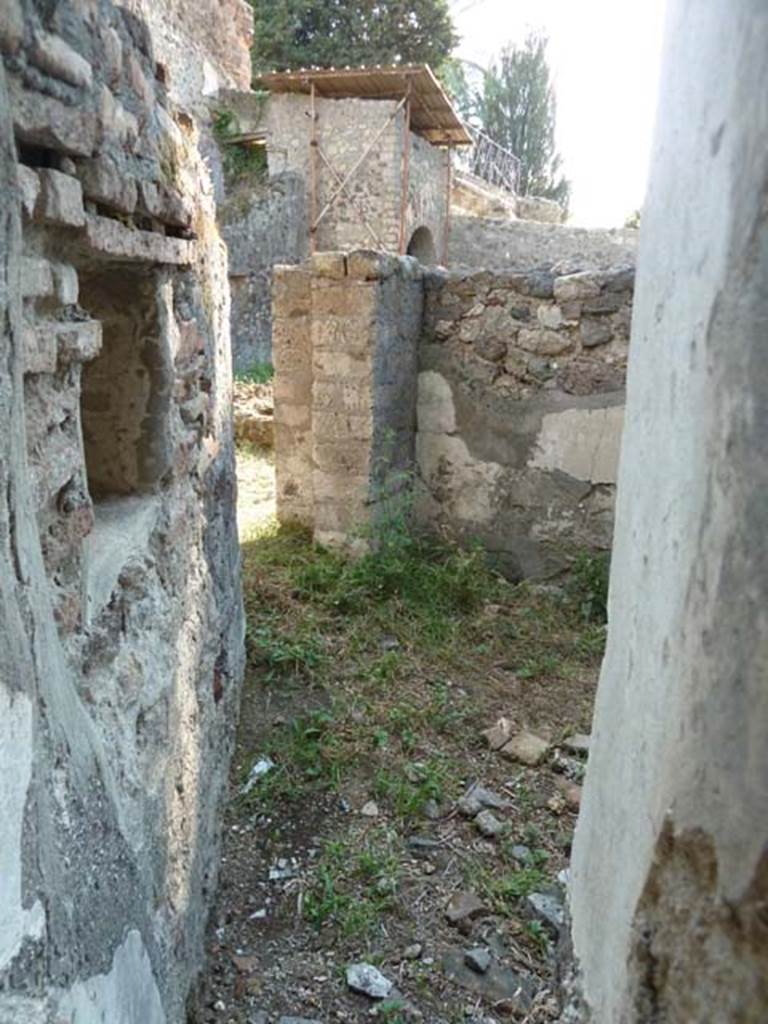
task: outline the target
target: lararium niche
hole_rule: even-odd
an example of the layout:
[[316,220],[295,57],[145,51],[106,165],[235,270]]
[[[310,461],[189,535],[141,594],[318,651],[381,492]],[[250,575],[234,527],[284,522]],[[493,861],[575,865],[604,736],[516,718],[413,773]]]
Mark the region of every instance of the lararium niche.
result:
[[95,503],[119,496],[146,494],[155,490],[170,466],[169,412],[173,377],[172,365],[167,336],[167,317],[162,300],[162,284],[156,272],[121,266],[81,276],[80,303],[95,318],[101,320],[103,341],[100,355],[84,368],[81,400],[83,441],[89,491]]

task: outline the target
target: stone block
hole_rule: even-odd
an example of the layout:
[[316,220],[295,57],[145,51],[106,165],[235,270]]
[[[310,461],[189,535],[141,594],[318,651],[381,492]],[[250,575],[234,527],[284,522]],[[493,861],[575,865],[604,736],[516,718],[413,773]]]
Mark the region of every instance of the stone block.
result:
[[343,353],[355,354],[363,357],[372,358],[376,339],[371,325],[366,322],[361,323],[358,317],[325,316],[327,317],[314,319],[312,323],[312,347],[314,352]]
[[635,279],[635,268],[625,267],[620,269],[607,272],[604,286],[606,291],[610,292],[633,291]]
[[554,356],[564,353],[572,347],[572,340],[566,332],[557,332],[549,330],[532,330],[524,329],[519,332],[517,338],[517,345],[526,351],[537,355],[548,356]]
[[272,301],[273,315],[276,322],[280,318],[292,318],[308,315],[312,308],[312,302],[310,286],[312,276],[305,270],[298,267],[277,265],[273,268],[272,279]]
[[51,264],[45,259],[28,257],[21,260],[21,293],[24,298],[34,298],[50,296],[54,294],[54,279]]
[[123,53],[121,40],[115,29],[111,27],[104,27],[100,34],[105,73],[109,82],[114,85],[119,81],[123,64]]
[[92,252],[136,262],[156,263],[171,265],[189,265],[195,262],[197,250],[194,242],[171,238],[149,232],[130,229],[118,221],[109,218],[86,214],[86,241]]
[[100,91],[100,113],[105,137],[111,141],[116,140],[120,146],[134,147],[139,135],[139,122],[135,115],[124,107],[114,96],[109,88],[105,84]]
[[348,501],[362,504],[368,500],[370,493],[370,481],[368,475],[363,475],[341,479],[335,474],[331,474],[315,469],[312,474],[313,493],[317,502]]
[[625,301],[624,295],[620,292],[607,292],[590,299],[585,300],[582,304],[582,311],[585,314],[598,315],[604,315],[617,312],[621,308]]
[[586,318],[581,320],[580,329],[581,344],[585,348],[591,348],[608,343],[612,340],[613,332],[610,323],[603,319],[590,319]]
[[518,734],[499,750],[501,754],[508,759],[519,761],[524,764],[532,766],[538,765],[549,751],[550,745],[546,740],[534,734],[523,731]]
[[364,440],[370,442],[373,437],[373,421],[371,416],[362,414],[358,415],[341,411],[335,412],[326,410],[322,411],[314,409],[312,415],[312,425],[313,435],[317,442],[336,442],[346,440]]
[[560,328],[564,321],[564,315],[559,305],[542,304],[537,307],[537,318],[540,324],[544,327],[552,330],[556,330]]
[[344,252],[328,251],[324,252],[317,252],[310,257],[310,268],[313,275],[320,277],[326,277],[336,279],[340,279],[346,277],[346,256]]
[[554,295],[558,302],[563,302],[594,297],[600,294],[603,275],[589,271],[585,271],[556,278],[554,282]]
[[56,336],[58,357],[61,362],[67,363],[84,362],[94,359],[101,352],[102,340],[102,324],[97,320],[56,323]]
[[23,363],[25,374],[53,373],[56,369],[57,356],[56,333],[56,325],[51,323],[44,323],[34,326],[25,324],[22,331],[24,356]]
[[98,118],[91,112],[70,107],[51,97],[23,89],[19,82],[9,77],[9,90],[14,129],[17,139],[25,143],[44,147],[75,156],[90,157],[95,150],[99,135]]
[[331,351],[315,351],[313,355],[313,374],[316,379],[354,378],[358,386],[363,387],[371,384],[373,372],[369,356],[360,357],[350,353]]
[[56,170],[45,168],[38,171],[41,189],[41,196],[38,207],[38,215],[47,222],[67,226],[82,227],[85,222],[82,187],[77,179]]
[[372,452],[371,444],[366,441],[350,439],[345,439],[332,443],[326,443],[315,435],[315,442],[313,446],[313,457],[315,468],[330,474],[335,474],[339,477],[342,488],[345,479],[350,476],[365,476],[369,471]]
[[41,190],[40,179],[37,171],[22,164],[17,164],[17,180],[21,197],[22,209],[26,217],[30,219],[34,218]]
[[7,54],[12,55],[17,52],[21,44],[23,36],[24,22],[20,0],[3,0],[2,15],[0,19],[0,51]]
[[192,219],[192,209],[179,191],[161,184],[149,182],[141,182],[139,186],[141,208],[151,216],[164,223],[183,228],[188,228]]
[[315,278],[312,282],[311,296],[312,310],[315,317],[328,315],[335,316],[357,316],[372,322],[376,314],[376,283],[357,281],[353,283],[346,279],[342,281],[320,278]]
[[347,275],[352,278],[370,281],[384,279],[390,277],[400,269],[398,257],[388,253],[372,250],[357,250],[347,255]]
[[362,388],[355,383],[347,382],[340,378],[331,380],[325,379],[316,381],[311,385],[312,395],[312,405],[315,410],[343,411],[356,415],[370,415],[373,407],[373,397],[370,389]]
[[60,37],[52,33],[39,31],[35,33],[30,55],[35,64],[52,76],[68,82],[72,85],[90,89],[93,77],[91,66],[87,60]]
[[56,294],[59,301],[62,305],[74,305],[78,302],[79,292],[79,285],[77,271],[71,265],[57,263],[52,265]]
[[137,186],[135,180],[117,167],[113,160],[105,156],[81,162],[78,168],[78,173],[85,196],[89,199],[128,214],[133,213],[137,202]]

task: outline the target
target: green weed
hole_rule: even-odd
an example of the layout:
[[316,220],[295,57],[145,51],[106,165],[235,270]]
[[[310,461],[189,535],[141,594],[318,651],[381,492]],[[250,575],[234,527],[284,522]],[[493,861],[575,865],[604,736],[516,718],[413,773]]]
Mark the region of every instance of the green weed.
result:
[[245,370],[237,371],[234,376],[235,381],[239,383],[244,383],[265,384],[274,378],[274,368],[272,364],[268,362],[256,362],[249,368]]

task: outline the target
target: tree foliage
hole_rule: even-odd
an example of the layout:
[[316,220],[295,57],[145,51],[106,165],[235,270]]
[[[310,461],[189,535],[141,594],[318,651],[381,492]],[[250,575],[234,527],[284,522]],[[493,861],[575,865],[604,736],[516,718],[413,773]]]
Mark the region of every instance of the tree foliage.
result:
[[256,73],[305,67],[335,67],[392,64],[428,63],[437,69],[448,56],[457,40],[446,0],[302,0],[254,0],[255,24],[253,63]]
[[537,195],[555,200],[567,209],[571,184],[560,171],[561,161],[555,146],[556,100],[547,58],[547,36],[531,32],[521,47],[509,46],[504,49],[498,62],[490,67],[482,77],[479,88],[467,88],[471,76],[456,72],[455,97],[465,117],[480,128],[496,142],[516,155],[522,162],[519,190],[522,194]]

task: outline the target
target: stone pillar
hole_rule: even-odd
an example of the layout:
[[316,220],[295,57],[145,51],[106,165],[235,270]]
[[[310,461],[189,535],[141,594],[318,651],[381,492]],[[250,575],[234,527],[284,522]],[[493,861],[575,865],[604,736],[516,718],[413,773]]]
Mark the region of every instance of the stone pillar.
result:
[[418,340],[421,328],[423,294],[421,272],[414,260],[366,251],[349,253],[319,252],[299,268],[280,268],[274,281],[274,327],[276,452],[279,521],[300,522],[312,528],[320,543],[357,548],[365,545],[364,534],[387,492],[407,484],[413,464]]
[[312,386],[311,277],[304,267],[278,266],[273,269],[273,360],[275,369],[274,401],[277,513],[281,522],[312,526],[313,518],[312,462]]
[[585,1002],[596,1022],[765,1021],[768,1004],[768,693],[768,364],[765,357],[768,332],[768,103],[768,11],[760,0],[672,0],[651,184],[643,214],[611,582],[608,646],[599,687],[590,763],[574,847],[571,896],[574,947]]

